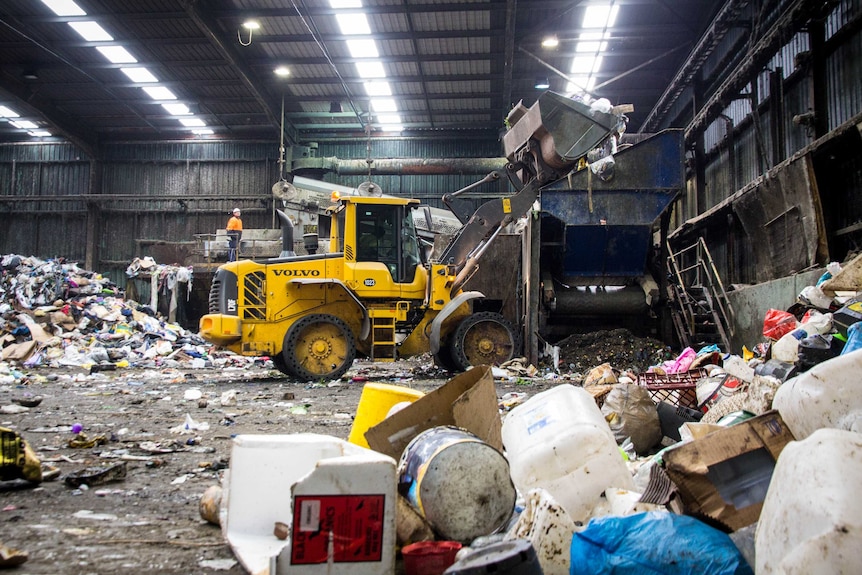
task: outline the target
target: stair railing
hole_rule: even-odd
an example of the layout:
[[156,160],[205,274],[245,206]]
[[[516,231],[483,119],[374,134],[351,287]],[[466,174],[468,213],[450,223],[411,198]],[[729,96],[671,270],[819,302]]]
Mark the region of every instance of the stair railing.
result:
[[669,243],[667,265],[670,278],[671,299],[677,307],[673,310],[674,324],[681,342],[690,347],[696,340],[696,323],[698,315],[707,314],[711,316],[720,337],[723,351],[729,351],[735,320],[734,311],[728,299],[726,291],[703,238],[699,238],[695,244],[676,252],[671,249]]

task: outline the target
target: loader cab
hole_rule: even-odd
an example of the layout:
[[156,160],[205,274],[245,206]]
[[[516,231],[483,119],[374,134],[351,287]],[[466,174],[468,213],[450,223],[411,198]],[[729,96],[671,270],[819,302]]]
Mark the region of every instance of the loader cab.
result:
[[362,197],[350,197],[341,199],[345,206],[336,215],[338,250],[344,252],[346,265],[352,264],[356,292],[366,292],[367,297],[413,297],[410,292],[416,292],[419,298],[424,295],[424,279],[420,282],[419,276],[424,277],[424,269],[421,265],[420,250],[412,214],[414,207],[418,205],[418,201],[398,198]]

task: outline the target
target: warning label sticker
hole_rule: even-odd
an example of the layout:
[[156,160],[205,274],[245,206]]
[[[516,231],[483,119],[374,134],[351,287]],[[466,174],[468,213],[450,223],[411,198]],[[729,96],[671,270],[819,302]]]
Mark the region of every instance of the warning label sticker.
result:
[[326,563],[331,554],[333,563],[382,561],[383,520],[385,497],[381,495],[351,495],[309,496],[295,497],[293,515],[295,528],[292,534],[290,564],[311,564]]

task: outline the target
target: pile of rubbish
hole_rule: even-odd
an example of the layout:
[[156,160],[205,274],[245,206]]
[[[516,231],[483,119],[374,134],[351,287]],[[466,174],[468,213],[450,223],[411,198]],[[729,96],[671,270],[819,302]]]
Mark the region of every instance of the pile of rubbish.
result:
[[833,265],[828,275],[787,311],[771,310],[764,319],[764,339],[739,355],[724,353],[713,345],[667,357],[656,351],[658,361],[646,369],[617,368],[608,361],[532,396],[519,393],[496,397],[500,368],[476,367],[424,395],[406,386],[366,382],[348,441],[317,434],[245,435],[234,437],[229,474],[201,500],[201,516],[218,525],[237,558],[249,572],[297,573],[314,566],[345,573],[360,564],[363,573],[391,573],[400,555],[406,575],[493,572],[518,574],[621,573],[713,573],[862,572],[862,508],[854,491],[862,466],[862,396],[856,388],[862,361],[862,282],[834,288],[847,275]]
[[[228,363],[249,363],[255,360],[226,353],[213,354],[211,345],[194,334],[160,316],[153,308],[125,298],[122,290],[108,279],[95,272],[82,269],[75,263],[59,259],[43,260],[32,256],[4,255],[0,260],[0,329],[2,333],[2,360],[15,363],[23,367],[81,368],[94,372],[129,367],[186,367],[193,368],[218,367]],[[153,269],[162,277],[162,266],[149,262],[136,262],[134,273],[141,269]]]

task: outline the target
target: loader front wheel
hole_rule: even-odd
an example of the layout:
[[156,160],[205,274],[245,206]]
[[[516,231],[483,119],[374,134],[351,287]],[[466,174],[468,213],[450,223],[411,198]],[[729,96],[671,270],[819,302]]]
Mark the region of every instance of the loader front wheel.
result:
[[466,370],[472,366],[485,365],[499,365],[513,358],[520,347],[520,341],[511,323],[500,314],[489,312],[480,312],[472,315],[463,320],[453,334],[450,348],[453,360],[459,369]]
[[356,353],[354,337],[351,330],[343,320],[327,314],[314,314],[299,320],[290,327],[285,335],[282,354],[288,373],[303,381],[312,381],[337,379],[351,367]]
[[452,356],[452,338],[450,334],[441,344],[440,348],[436,354],[433,354],[433,360],[436,366],[448,371],[453,372],[462,371],[458,364],[456,364]]

